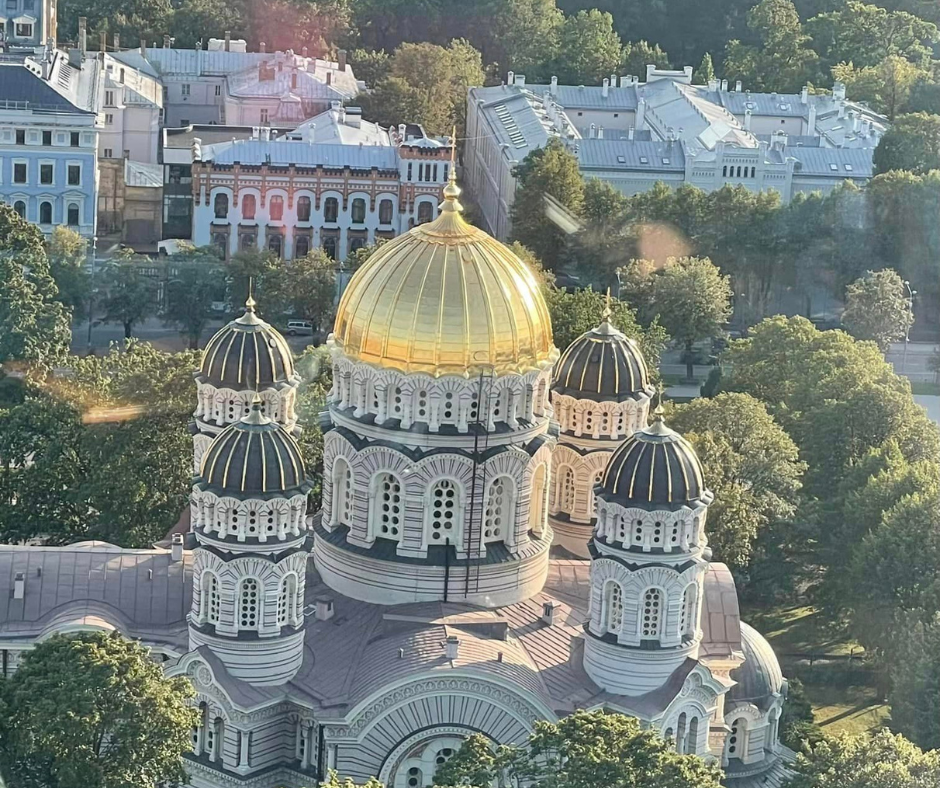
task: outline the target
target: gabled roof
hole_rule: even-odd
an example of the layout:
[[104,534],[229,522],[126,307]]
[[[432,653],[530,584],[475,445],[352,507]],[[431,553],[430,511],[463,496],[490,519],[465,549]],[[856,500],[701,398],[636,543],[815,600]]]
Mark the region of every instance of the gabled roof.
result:
[[575,149],[582,170],[640,170],[674,172],[685,172],[685,156],[683,145],[679,142],[612,140],[583,139],[578,142]]
[[[69,96],[67,90],[59,86],[53,87],[54,82],[44,80],[24,64],[17,64],[0,63],[0,100],[10,102],[24,102],[24,108],[36,112],[49,112],[88,115],[94,113],[76,104],[74,98]],[[70,77],[74,69],[65,62],[66,73]]]

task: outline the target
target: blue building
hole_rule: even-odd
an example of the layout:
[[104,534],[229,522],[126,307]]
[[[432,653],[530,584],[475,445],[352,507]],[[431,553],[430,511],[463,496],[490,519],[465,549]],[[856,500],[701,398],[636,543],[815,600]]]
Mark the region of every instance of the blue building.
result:
[[94,108],[96,80],[90,70],[70,63],[67,54],[47,49],[47,54],[26,58],[21,63],[0,63],[0,197],[26,219],[38,225],[47,236],[57,225],[68,225],[90,240],[95,238],[98,188],[98,133]]
[[55,47],[57,0],[0,0],[0,49],[9,52],[31,52],[37,47],[49,44],[50,40]]

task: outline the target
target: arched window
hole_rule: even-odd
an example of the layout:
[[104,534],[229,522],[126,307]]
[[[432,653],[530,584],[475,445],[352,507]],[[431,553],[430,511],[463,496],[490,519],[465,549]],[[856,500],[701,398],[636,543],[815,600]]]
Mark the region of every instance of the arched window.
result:
[[310,242],[307,236],[302,235],[297,237],[295,244],[294,258],[300,258],[305,257],[309,252],[310,246]]
[[375,500],[376,510],[374,519],[375,523],[375,536],[400,541],[403,515],[403,505],[401,483],[395,475],[390,473],[380,473],[376,479],[375,494]]
[[14,211],[22,218],[26,219],[26,204],[23,200],[18,200],[14,202]]
[[351,469],[345,458],[340,457],[335,460],[333,468],[332,513],[332,525],[352,525],[352,492],[353,482]]
[[337,256],[337,252],[338,238],[334,235],[323,235],[322,247],[329,258],[335,260]]
[[441,479],[432,488],[430,494],[429,530],[427,536],[427,545],[442,545],[448,543],[457,546],[462,546],[460,529],[461,523],[458,488],[456,483],[449,479]]
[[697,590],[697,585],[693,583],[687,586],[683,594],[682,606],[680,614],[680,621],[679,634],[681,638],[689,634],[693,634],[696,628],[695,621],[695,614]]
[[532,477],[529,506],[529,530],[537,537],[541,537],[544,530],[545,520],[545,501],[547,490],[546,480],[547,476],[546,465],[543,463],[538,466]]
[[339,206],[338,199],[334,197],[327,197],[324,202],[324,221],[329,222],[336,222],[338,218],[338,212]]
[[594,487],[599,484],[600,484],[604,473],[604,467],[596,471],[589,486],[588,495],[588,514],[589,518],[594,518],[597,516],[596,505],[596,500],[594,492]]
[[261,596],[259,582],[253,578],[247,578],[241,581],[239,596],[239,628],[243,630],[258,629],[261,609]]
[[47,201],[40,202],[39,211],[39,224],[52,224],[52,211],[53,213],[52,203]]
[[727,172],[728,168],[726,164],[723,168],[722,173],[723,177],[727,177]]
[[665,730],[663,734],[663,738],[670,747],[675,748],[675,734],[674,729],[670,727]]
[[297,595],[297,579],[295,574],[288,574],[281,582],[278,599],[277,620],[278,625],[283,626],[296,619]]
[[424,785],[423,774],[421,769],[415,766],[409,768],[406,774],[406,784],[407,788],[423,788]]
[[617,633],[621,629],[623,617],[623,593],[622,588],[616,580],[609,580],[605,583],[604,590],[602,621],[603,629],[607,632]]
[[641,639],[658,639],[661,633],[662,611],[662,591],[657,588],[648,588],[645,593],[643,599],[643,606],[641,612]]
[[351,212],[351,218],[353,223],[361,223],[365,222],[366,210],[366,203],[364,198],[356,198],[352,201]]
[[558,470],[558,474],[555,486],[555,510],[570,514],[573,508],[575,491],[574,478],[574,471],[569,465],[563,465]]
[[512,531],[514,525],[513,482],[509,476],[500,476],[491,481],[488,491],[484,523],[483,538],[484,543],[503,541]]
[[301,222],[306,222],[310,221],[311,211],[311,199],[307,196],[301,196],[298,198],[297,209],[297,219]]
[[428,201],[424,201],[418,204],[418,215],[417,220],[418,224],[425,223],[431,221],[433,214],[433,203]]
[[692,716],[689,722],[689,729],[686,750],[685,749],[686,754],[697,754],[698,750],[698,734],[699,722],[698,717]]
[[379,204],[379,220],[380,224],[391,224],[393,216],[393,202],[389,199],[382,199]]
[[269,213],[271,221],[280,221],[283,219],[284,203],[283,197],[279,195],[275,195],[270,198],[269,207]]
[[203,575],[202,585],[201,612],[203,618],[207,623],[214,624],[218,624],[220,613],[220,597],[219,584],[218,580],[214,574],[206,571]]
[[245,194],[242,199],[242,219],[251,220],[255,219],[256,211],[256,197],[252,194]]
[[228,195],[224,193],[217,193],[214,198],[214,214],[216,219],[225,219],[228,217],[229,203]]
[[688,733],[687,728],[687,714],[683,711],[678,717],[676,741],[676,750],[681,754],[686,752],[687,737]]
[[268,236],[267,241],[268,250],[273,253],[276,257],[280,257],[282,252],[283,240],[281,234],[273,233]]
[[80,223],[80,209],[78,203],[69,203],[67,207],[67,224],[72,227],[78,226]]

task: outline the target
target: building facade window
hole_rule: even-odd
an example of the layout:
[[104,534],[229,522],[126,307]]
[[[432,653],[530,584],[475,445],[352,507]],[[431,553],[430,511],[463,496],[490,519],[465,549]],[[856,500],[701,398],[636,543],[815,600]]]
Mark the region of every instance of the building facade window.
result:
[[488,492],[484,523],[483,536],[484,543],[502,541],[512,531],[514,516],[512,494],[512,480],[504,475],[494,479],[490,484]]
[[216,96],[221,96],[221,85],[215,85],[214,89],[215,95]]
[[393,204],[391,199],[382,199],[379,204],[379,220],[380,224],[391,224],[393,216]]
[[239,246],[241,250],[246,251],[255,249],[257,246],[257,237],[255,233],[241,233],[239,236]]
[[45,185],[52,185],[54,182],[54,165],[51,163],[40,163],[39,168],[40,184]]
[[310,197],[304,196],[298,197],[297,217],[299,222],[309,222],[311,214],[311,201]]
[[181,86],[181,95],[186,97],[190,96],[191,92],[191,85],[187,83],[183,83]]
[[352,519],[352,492],[353,484],[352,471],[348,462],[341,457],[336,459],[333,469],[332,516],[334,525],[351,525]]
[[680,614],[680,624],[679,635],[682,637],[694,633],[695,627],[695,618],[696,596],[697,588],[696,584],[692,583],[685,590],[683,594],[682,606]]
[[13,167],[13,182],[19,184],[27,184],[27,162],[14,162]]
[[80,225],[80,209],[78,204],[74,203],[70,203],[67,207],[67,225],[74,227]]
[[221,256],[225,258],[228,244],[228,236],[224,233],[212,233],[212,244],[216,246]]
[[214,214],[216,219],[226,219],[228,215],[229,204],[228,195],[223,193],[215,194],[214,201]]
[[278,257],[280,257],[282,253],[283,240],[280,234],[275,233],[268,236],[267,243],[268,250]]
[[335,260],[337,257],[338,238],[334,235],[324,235],[322,245],[325,252],[329,258]]
[[110,107],[114,107],[114,90],[105,90],[105,106]]
[[269,122],[269,110],[263,107],[260,111],[260,123],[266,126]]
[[69,164],[67,167],[67,184],[75,186],[81,185],[81,164]]
[[261,596],[259,582],[253,578],[247,578],[241,581],[239,597],[239,628],[243,630],[252,630],[257,629],[259,625],[261,605]]
[[220,597],[219,584],[218,580],[214,574],[210,572],[205,572],[203,576],[202,589],[202,610],[203,616],[206,622],[214,625],[219,623],[220,609]]
[[42,133],[42,145],[48,147],[52,146],[52,134],[51,130],[43,130]]
[[242,218],[248,220],[254,220],[256,215],[256,197],[252,194],[247,194],[242,199]]
[[429,531],[427,535],[427,544],[432,545],[442,545],[447,543],[460,546],[460,514],[458,504],[458,491],[456,483],[448,479],[443,479],[436,483],[430,492],[430,512]]
[[338,219],[338,199],[334,197],[327,197],[324,202],[324,221],[329,222],[336,222]]
[[26,203],[21,200],[15,201],[13,206],[16,213],[22,218],[26,219]]
[[53,207],[51,202],[45,201],[40,203],[39,210],[39,224],[52,224],[53,218]]
[[24,129],[15,129],[15,143],[18,145],[26,145],[26,133]]
[[304,257],[309,253],[310,245],[310,239],[306,236],[298,236],[295,242],[294,258],[300,258]]
[[418,224],[422,224],[431,221],[433,214],[433,204],[428,201],[422,201],[418,207]]
[[279,590],[277,620],[279,625],[283,626],[296,619],[297,597],[297,579],[295,574],[289,574],[283,579]]
[[392,473],[380,473],[376,480],[375,491],[376,510],[374,519],[376,527],[375,536],[400,541],[403,515],[403,504],[401,484],[397,477]]
[[608,580],[604,588],[603,613],[603,618],[602,627],[605,632],[618,633],[622,627],[623,611],[623,592],[619,583],[613,580]]
[[80,134],[77,132],[70,132],[70,147],[80,147]]
[[105,116],[105,124],[108,125],[113,125],[114,119],[114,115],[111,113],[106,113]]
[[273,221],[281,221],[283,218],[284,204],[284,200],[282,196],[276,195],[271,197],[269,204],[270,219]]
[[656,639],[660,638],[662,615],[662,591],[657,588],[646,589],[643,599],[643,605],[641,611],[641,638],[646,639]]
[[15,36],[19,38],[32,38],[33,34],[33,27],[32,23],[16,23],[15,28]]
[[361,223],[365,222],[366,210],[366,203],[364,199],[361,198],[357,198],[352,201],[351,216],[353,223]]
[[726,752],[728,759],[743,759],[745,754],[746,730],[746,720],[743,718],[738,718],[732,723],[731,730],[727,739]]

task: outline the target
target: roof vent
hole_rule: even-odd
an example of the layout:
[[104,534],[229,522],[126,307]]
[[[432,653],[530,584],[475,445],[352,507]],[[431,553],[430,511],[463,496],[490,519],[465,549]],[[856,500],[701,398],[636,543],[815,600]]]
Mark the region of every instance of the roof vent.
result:
[[454,660],[458,659],[460,642],[459,638],[455,635],[451,635],[446,638],[446,640],[444,644],[446,652],[446,658],[449,660]]
[[25,575],[22,571],[15,574],[13,593],[13,599],[23,599],[25,594]]
[[334,602],[330,597],[321,597],[316,599],[315,604],[315,619],[321,621],[326,621],[332,619],[335,614]]
[[552,600],[550,600],[543,603],[542,608],[542,614],[541,619],[546,625],[550,626],[554,625],[555,614],[557,607],[556,603]]
[[182,560],[183,556],[183,535],[178,533],[179,534],[173,534],[172,538],[171,553],[171,558],[173,562],[178,562]]

